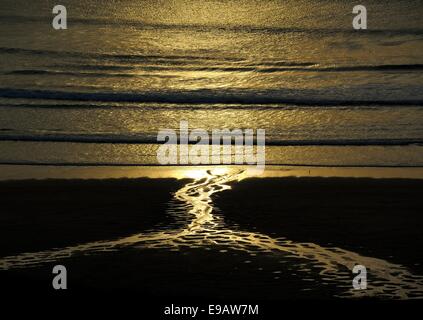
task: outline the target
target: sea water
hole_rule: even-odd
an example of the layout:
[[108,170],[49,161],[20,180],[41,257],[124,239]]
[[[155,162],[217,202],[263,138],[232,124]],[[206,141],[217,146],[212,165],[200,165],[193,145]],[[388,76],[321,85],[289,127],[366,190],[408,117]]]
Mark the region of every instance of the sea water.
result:
[[266,129],[266,164],[334,166],[423,166],[423,8],[420,1],[367,1],[368,30],[354,30],[352,26],[353,15],[351,1],[255,1],[251,0],[227,1],[72,1],[68,6],[68,30],[54,30],[52,25],[54,1],[3,0],[0,4],[0,163],[157,165],[157,134],[161,128],[178,129],[180,121],[188,121],[193,128],[239,128]]

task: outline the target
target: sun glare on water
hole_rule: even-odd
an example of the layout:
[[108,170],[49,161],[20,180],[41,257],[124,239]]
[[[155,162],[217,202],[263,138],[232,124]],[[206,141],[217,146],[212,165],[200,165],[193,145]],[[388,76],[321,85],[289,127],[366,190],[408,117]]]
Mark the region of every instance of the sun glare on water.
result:
[[194,179],[196,180],[204,178],[211,175],[216,176],[220,176],[228,174],[230,171],[230,169],[226,167],[219,167],[215,168],[211,168],[213,169],[208,168],[192,169],[187,170],[184,174],[184,177]]

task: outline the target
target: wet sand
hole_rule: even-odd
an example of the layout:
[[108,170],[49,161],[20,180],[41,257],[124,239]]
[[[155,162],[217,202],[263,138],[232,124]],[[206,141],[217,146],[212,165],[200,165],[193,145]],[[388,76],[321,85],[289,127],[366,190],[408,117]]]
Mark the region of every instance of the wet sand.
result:
[[225,214],[225,221],[230,225],[241,225],[245,228],[278,237],[284,237],[295,242],[309,242],[329,247],[338,247],[369,256],[376,257],[404,265],[423,275],[423,181],[407,179],[325,178],[276,178],[256,179],[252,178],[232,185],[232,191],[218,195],[215,203]]
[[173,198],[172,193],[182,187],[188,180],[164,179],[147,179],[140,179],[70,180],[40,180],[4,181],[0,182],[0,193],[2,201],[2,208],[0,216],[0,254],[3,256],[25,252],[39,251],[51,248],[58,248],[92,241],[117,238],[154,228],[160,223],[169,224],[175,222],[166,213],[168,204]]
[[[280,178],[248,179],[236,182],[236,177],[228,178],[214,176],[209,179],[198,180],[191,188],[187,188],[187,180],[163,179],[63,180],[0,182],[0,191],[3,201],[0,229],[0,259],[26,252],[62,252],[57,258],[39,259],[35,264],[0,270],[0,280],[4,288],[10,291],[18,290],[22,283],[30,292],[51,293],[52,266],[59,263],[65,264],[69,272],[70,293],[103,292],[136,292],[138,296],[150,299],[232,299],[255,300],[332,299],[341,295],[351,283],[347,269],[340,271],[339,284],[337,278],[328,279],[321,275],[321,259],[334,258],[336,263],[343,263],[348,253],[328,250],[336,247],[371,257],[384,259],[398,266],[376,260],[377,271],[384,276],[384,268],[403,266],[421,276],[422,246],[422,180],[326,178]],[[300,255],[316,255],[318,263],[305,266]],[[399,274],[413,285],[413,279],[399,267]],[[189,203],[195,203],[200,213],[192,212]],[[155,240],[159,235],[161,239],[175,237],[168,243]],[[71,255],[62,247],[76,246]],[[183,190],[181,196],[174,198],[176,190]],[[376,262],[359,256],[362,261]],[[232,191],[221,187],[229,184]],[[287,240],[297,243],[292,248]],[[78,244],[87,245],[82,251]],[[219,236],[229,233],[229,237]]]

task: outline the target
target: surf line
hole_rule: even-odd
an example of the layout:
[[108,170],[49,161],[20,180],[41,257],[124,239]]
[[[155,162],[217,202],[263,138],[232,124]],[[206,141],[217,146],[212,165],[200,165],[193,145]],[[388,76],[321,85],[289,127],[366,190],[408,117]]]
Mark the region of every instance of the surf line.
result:
[[[277,259],[287,259],[301,270],[299,261],[319,270],[318,276],[326,279],[339,287],[345,288],[345,292],[339,297],[361,297],[365,296],[404,299],[423,295],[423,276],[412,274],[403,266],[380,259],[361,255],[357,253],[339,248],[328,248],[312,243],[293,242],[285,238],[273,238],[264,234],[228,228],[223,219],[214,214],[212,196],[216,193],[231,189],[231,184],[246,178],[246,171],[238,170],[231,172],[216,173],[211,170],[205,170],[203,176],[187,184],[175,193],[175,199],[186,204],[189,209],[173,210],[173,214],[191,218],[190,222],[179,229],[172,229],[158,232],[140,233],[116,240],[92,242],[74,246],[37,252],[31,252],[0,258],[0,270],[5,270],[34,267],[40,265],[77,256],[118,251],[128,247],[138,249],[176,249],[181,250],[194,247],[217,248],[227,247],[228,250],[242,251],[255,254],[259,253],[274,254]],[[378,286],[369,285],[366,290],[352,290],[351,279],[346,276],[357,263],[368,267]]]

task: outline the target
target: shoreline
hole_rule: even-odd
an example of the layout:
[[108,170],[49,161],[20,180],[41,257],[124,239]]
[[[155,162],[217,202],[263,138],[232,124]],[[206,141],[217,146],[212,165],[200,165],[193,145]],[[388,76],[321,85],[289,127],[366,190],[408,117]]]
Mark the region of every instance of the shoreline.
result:
[[[200,166],[153,166],[149,165],[141,166],[126,166],[118,165],[102,166],[42,165],[28,165],[24,164],[14,165],[10,165],[0,164],[0,181],[26,180],[63,179],[105,179],[170,178],[180,179],[187,178],[196,178],[206,171],[215,169],[219,170],[244,169],[245,167],[236,165]],[[274,177],[342,177],[396,179],[423,179],[423,167],[376,167],[366,166],[360,167],[338,166],[291,166],[267,165],[264,172],[259,175],[252,174],[248,177],[261,177],[265,178]]]

